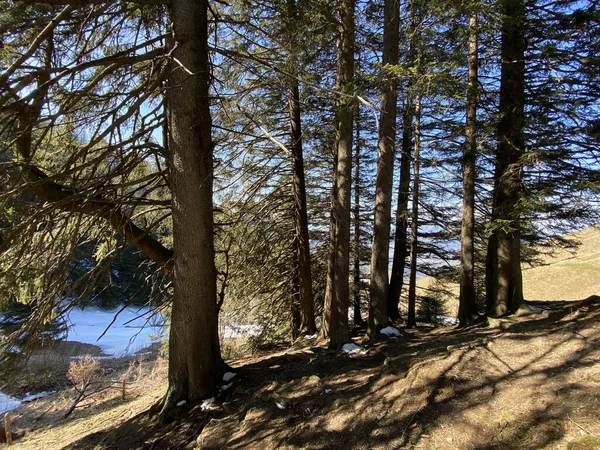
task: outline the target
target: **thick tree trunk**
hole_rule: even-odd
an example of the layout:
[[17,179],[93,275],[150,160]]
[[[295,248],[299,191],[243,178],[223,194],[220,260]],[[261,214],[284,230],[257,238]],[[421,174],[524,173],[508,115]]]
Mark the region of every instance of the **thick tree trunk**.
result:
[[[294,290],[292,295],[291,310],[290,309],[291,317],[291,336],[293,342],[300,336],[301,330],[301,323],[302,319],[300,301],[300,282],[298,262],[296,259],[294,270],[293,268],[292,282],[292,286]],[[297,245],[297,240],[294,240],[292,248],[295,256],[298,250]]]
[[393,73],[386,73],[390,66],[398,65],[399,17],[399,0],[386,0],[384,10],[384,36],[382,62],[383,89],[379,135],[373,237],[371,265],[371,276],[369,310],[368,336],[372,338],[378,334],[380,329],[388,325],[389,259],[389,250],[394,161],[394,153],[396,137],[397,93],[397,79]]
[[169,79],[168,104],[169,110],[171,162],[170,173],[172,192],[174,255],[174,287],[169,344],[169,385],[162,412],[168,411],[180,400],[194,401],[215,395],[222,362],[219,345],[216,283],[217,275],[214,258],[212,189],[213,185],[213,149],[209,103],[210,68],[208,51],[207,0],[172,0],[169,10],[173,31],[174,48]]
[[350,209],[352,165],[353,115],[354,110],[353,91],[354,63],[354,0],[341,0],[339,6],[339,15],[338,66],[337,70],[338,78],[337,89],[341,92],[337,100],[336,168],[334,172],[334,179],[332,221],[333,230],[329,236],[334,240],[330,244],[332,271],[328,279],[322,336],[329,338],[329,347],[340,348],[348,339],[349,273],[350,223]]
[[333,307],[334,276],[335,272],[336,246],[336,229],[335,200],[337,196],[337,187],[336,183],[337,177],[337,146],[334,152],[333,171],[331,197],[331,208],[328,245],[327,264],[327,274],[322,325],[320,332],[321,338],[329,338],[331,327],[333,323],[332,311]]
[[362,322],[360,287],[360,199],[360,161],[361,151],[360,122],[359,105],[357,104],[355,121],[356,137],[354,167],[354,178],[353,182],[354,192],[354,240],[353,244],[354,250],[353,275],[354,298],[353,303],[353,320],[355,325],[360,325]]
[[414,148],[413,169],[414,173],[413,182],[412,208],[411,227],[410,260],[409,288],[408,301],[408,307],[407,328],[416,327],[416,278],[417,266],[418,244],[418,228],[419,206],[419,184],[420,162],[420,140],[421,100],[420,95],[417,95],[415,101],[415,119]]
[[465,326],[471,324],[477,320],[478,316],[474,278],[474,233],[475,219],[474,215],[475,205],[476,149],[476,118],[478,99],[478,41],[477,8],[472,13],[469,24],[468,84],[467,93],[465,139],[463,154],[463,214],[461,230],[461,270],[459,308],[458,317],[460,326]]
[[500,316],[516,311],[524,305],[520,260],[520,217],[517,209],[522,183],[522,158],[525,148],[524,130],[525,120],[524,108],[525,104],[525,55],[526,45],[524,29],[525,11],[523,0],[503,0],[501,4],[503,16],[502,37],[502,56],[500,98],[500,118],[498,126],[498,145],[496,158],[494,199],[492,217],[494,231],[489,243],[486,275],[492,278],[485,282],[491,292],[487,293],[488,303],[488,314],[495,316]]

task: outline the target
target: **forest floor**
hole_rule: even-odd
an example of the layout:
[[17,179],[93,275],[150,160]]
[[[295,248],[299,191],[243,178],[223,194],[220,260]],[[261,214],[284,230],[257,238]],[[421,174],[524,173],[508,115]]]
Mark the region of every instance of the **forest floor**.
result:
[[[209,408],[185,404],[179,407],[180,414],[170,423],[162,426],[147,411],[165,392],[165,359],[148,356],[101,360],[95,394],[83,401],[66,420],[62,417],[76,396],[65,375],[71,348],[56,349],[32,360],[8,393],[22,394],[27,390],[57,390],[53,394],[12,411],[14,425],[28,432],[12,446],[16,449],[191,449],[195,448],[284,449],[541,449],[600,450],[600,297],[595,296],[583,301],[535,302],[538,310],[522,316],[491,320],[489,326],[466,329],[422,327],[403,331],[403,337],[363,343],[364,330],[356,329],[354,341],[366,349],[365,353],[351,356],[304,338],[291,347],[230,361],[236,375],[233,386]],[[122,391],[122,380],[126,381],[125,398]],[[43,378],[37,373],[46,366]]]

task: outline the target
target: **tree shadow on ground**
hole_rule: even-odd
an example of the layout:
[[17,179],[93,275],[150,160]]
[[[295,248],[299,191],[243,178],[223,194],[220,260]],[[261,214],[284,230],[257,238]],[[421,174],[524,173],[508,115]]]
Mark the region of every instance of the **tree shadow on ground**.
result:
[[112,428],[86,436],[67,449],[160,449],[195,448],[198,435],[201,448],[321,448],[325,449],[378,448],[470,448],[483,449],[540,448],[583,433],[600,434],[600,426],[585,422],[600,408],[600,300],[597,296],[586,301],[557,303],[555,309],[496,321],[494,326],[465,329],[436,329],[406,330],[404,339],[370,342],[367,354],[353,358],[303,340],[291,349],[236,368],[238,383],[216,412],[203,412],[199,407],[181,408],[182,415],[171,424],[160,426],[144,413]]

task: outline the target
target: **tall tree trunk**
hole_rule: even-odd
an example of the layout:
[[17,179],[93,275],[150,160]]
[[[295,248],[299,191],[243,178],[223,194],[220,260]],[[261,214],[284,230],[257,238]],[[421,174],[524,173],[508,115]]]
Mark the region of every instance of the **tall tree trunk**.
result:
[[524,108],[525,104],[525,10],[523,0],[502,0],[501,5],[503,15],[502,38],[502,57],[500,95],[500,118],[498,126],[498,142],[495,172],[495,186],[492,218],[493,232],[489,242],[486,275],[492,278],[485,283],[491,291],[487,293],[488,303],[488,314],[495,316],[501,316],[513,312],[524,306],[520,260],[520,217],[517,209],[522,183],[522,158],[525,148],[524,128],[525,122]]
[[337,89],[340,93],[337,100],[336,122],[336,167],[334,171],[334,179],[332,219],[333,232],[330,231],[330,251],[334,253],[329,258],[333,271],[328,278],[322,335],[329,338],[329,347],[339,348],[349,339],[348,328],[349,284],[350,206],[351,195],[353,120],[354,105],[353,96],[354,60],[354,0],[339,0],[339,30],[337,80]]
[[215,255],[213,236],[213,149],[209,103],[210,68],[208,50],[208,0],[173,0],[168,8],[173,30],[173,39],[177,44],[173,50],[172,67],[169,77],[169,91],[168,95],[171,157],[170,176],[172,191],[174,255],[174,291],[169,342],[169,358],[168,389],[162,412],[169,411],[180,399],[193,401],[216,395],[216,384],[219,380],[221,360],[218,331]]
[[[402,113],[403,127],[401,149],[400,176],[398,190],[398,203],[395,221],[395,234],[393,260],[388,293],[388,316],[393,321],[400,320],[399,304],[404,282],[404,273],[406,264],[408,237],[407,231],[408,223],[408,207],[411,173],[410,169],[413,146],[413,121],[414,115],[413,90],[414,80],[409,76],[406,91],[406,103]],[[410,40],[408,58],[408,62],[414,62],[416,57],[416,35],[417,18],[414,11],[410,27]]]
[[420,153],[420,140],[421,128],[420,124],[421,118],[421,96],[417,94],[415,101],[415,119],[414,148],[413,169],[414,173],[413,182],[412,208],[411,229],[410,258],[409,290],[408,301],[408,310],[407,327],[411,328],[416,326],[416,278],[417,266],[418,244],[418,228],[419,206],[419,193]]
[[353,276],[354,297],[353,306],[353,320],[355,325],[360,325],[362,322],[362,318],[360,292],[360,204],[360,158],[361,154],[360,119],[360,114],[359,105],[357,102],[355,122],[356,137],[354,167],[354,178],[353,182],[354,190],[354,241],[353,245],[354,249]]
[[474,278],[474,232],[475,220],[474,216],[476,165],[476,118],[478,99],[478,31],[477,19],[478,9],[475,8],[470,18],[469,24],[468,77],[466,115],[465,140],[463,152],[463,214],[461,230],[461,267],[460,290],[458,319],[460,326],[465,326],[474,322],[478,316]]
[[384,35],[382,60],[383,64],[382,72],[383,84],[382,102],[379,135],[373,237],[371,267],[368,336],[372,338],[378,334],[380,329],[388,325],[389,250],[394,161],[394,153],[396,138],[397,95],[397,78],[389,68],[398,64],[399,21],[399,0],[386,0],[384,8]]
[[[301,125],[301,113],[299,89],[299,84],[297,78],[291,77],[289,81],[289,106],[290,124],[293,184],[296,255],[298,274],[298,287],[301,318],[300,323],[300,332],[313,334],[317,331],[315,322],[310,255],[310,245],[308,229],[307,207]],[[295,54],[296,48],[290,41],[289,68],[292,74],[298,75],[298,60]],[[297,13],[295,0],[288,0],[288,19],[291,19],[290,23],[296,23],[298,14]],[[290,37],[292,41],[296,38]],[[290,30],[295,29],[290,26]]]
[[[292,287],[293,289],[291,307],[291,336],[293,342],[301,335],[301,323],[302,319],[300,297],[300,281],[298,261],[295,258],[292,279]],[[295,257],[298,251],[297,240],[295,239],[292,245],[292,249],[294,253]]]
[[413,134],[413,124],[414,108],[410,96],[407,92],[407,103],[403,112],[403,132],[401,150],[400,177],[398,189],[398,204],[395,223],[395,234],[393,259],[388,299],[388,313],[391,320],[395,321],[400,320],[399,305],[404,279],[404,274],[406,263],[408,236],[407,232],[408,224],[408,205],[411,173],[410,168],[412,154]]

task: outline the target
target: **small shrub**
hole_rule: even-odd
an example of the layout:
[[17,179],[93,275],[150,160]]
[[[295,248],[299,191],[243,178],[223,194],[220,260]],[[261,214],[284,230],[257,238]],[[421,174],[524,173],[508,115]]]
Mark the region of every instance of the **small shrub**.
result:
[[71,361],[67,373],[67,378],[75,385],[81,385],[85,383],[96,379],[102,376],[103,371],[101,369],[99,360],[93,358],[89,355],[86,355],[85,357]]
[[436,323],[440,320],[438,316],[443,316],[447,315],[445,306],[444,301],[436,297],[421,297],[417,313],[417,318],[421,321],[429,323]]

